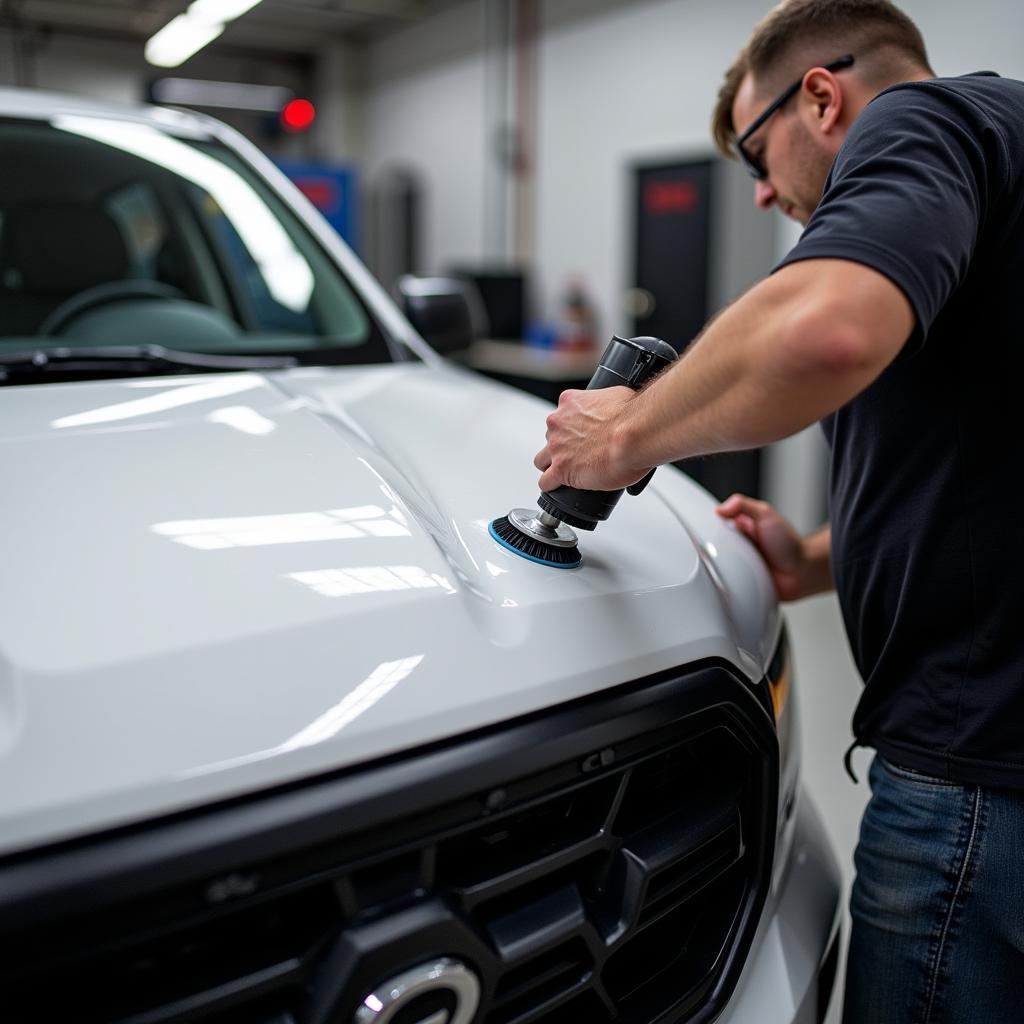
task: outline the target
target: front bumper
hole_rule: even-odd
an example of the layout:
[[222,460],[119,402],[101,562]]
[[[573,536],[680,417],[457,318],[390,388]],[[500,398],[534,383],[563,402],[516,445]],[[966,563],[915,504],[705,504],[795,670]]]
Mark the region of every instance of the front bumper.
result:
[[833,985],[839,946],[841,874],[819,816],[806,791],[801,789],[795,817],[795,825],[787,863],[783,867],[775,890],[768,898],[752,948],[734,993],[718,1024],[818,1024],[824,1017]]
[[[84,1024],[313,1024],[351,1020],[378,990],[411,971],[428,985],[424,1003],[401,1007],[411,1019],[433,1019],[457,993],[433,968],[440,957],[451,971],[475,974],[479,988],[478,1024],[615,1024],[706,1024],[722,1015],[773,896],[794,884],[772,860],[778,798],[778,748],[769,713],[746,681],[724,664],[705,663],[647,679],[444,745],[295,787],[43,851],[0,860],[0,990],[6,994],[5,1024],[74,1018]],[[795,815],[787,825],[783,848],[800,856]]]

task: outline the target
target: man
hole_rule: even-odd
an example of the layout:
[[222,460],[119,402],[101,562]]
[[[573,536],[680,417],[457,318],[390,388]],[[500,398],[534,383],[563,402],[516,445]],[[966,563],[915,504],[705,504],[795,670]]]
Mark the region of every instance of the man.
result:
[[1024,309],[1017,294],[1024,268],[1024,84],[981,73],[950,79],[935,78],[916,26],[886,0],[787,0],[763,19],[724,80],[713,122],[717,144],[739,156],[755,176],[755,201],[805,223],[801,240],[773,273],[715,319],[679,362],[637,396],[624,388],[565,394],[548,420],[548,443],[536,458],[543,490],[563,484],[596,489],[623,488],[662,462],[776,441],[820,419],[831,446],[830,526],[803,539],[765,503],[735,494],[719,508],[761,551],[783,601],[837,587],[849,640],[866,685],[853,721],[856,743],[877,749],[856,861],[845,1010],[846,1021],[925,1024],[1012,1021],[1024,1016],[1024,650],[1018,637],[1024,600],[1024,563],[1018,515],[1024,499],[1015,411],[1024,375]]

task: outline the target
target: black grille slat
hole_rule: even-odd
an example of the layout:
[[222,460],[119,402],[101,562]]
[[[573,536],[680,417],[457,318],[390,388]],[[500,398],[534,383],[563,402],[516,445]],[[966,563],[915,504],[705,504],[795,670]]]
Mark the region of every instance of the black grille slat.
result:
[[603,977],[618,1005],[635,1013],[637,1007],[657,1005],[660,1012],[681,1001],[699,1000],[701,992],[712,983],[714,970],[722,954],[724,941],[733,924],[743,880],[741,872],[735,871],[721,876],[694,898],[679,906],[627,939],[608,962]]
[[505,962],[514,962],[559,942],[581,930],[587,921],[581,894],[575,885],[566,885],[541,898],[490,922],[486,928],[499,954]]
[[[28,941],[20,959],[24,967],[11,1002],[19,1008],[18,989],[25,993],[24,1003],[44,1013],[51,1006],[54,1020],[70,991],[80,1003],[74,1017],[82,1022],[175,1021],[196,1019],[245,999],[262,998],[270,989],[300,984],[305,965],[338,921],[329,892],[313,890],[273,902],[262,896],[231,914],[217,909],[204,920],[186,917],[187,925],[175,931],[172,925],[136,933],[118,934],[121,923],[116,917],[92,922],[97,942],[87,942],[83,925],[51,938],[52,960],[40,958],[42,935]],[[58,988],[47,987],[46,963],[61,973],[62,985]],[[37,1020],[26,1011],[26,1020]]]
[[568,999],[553,1010],[549,1009],[531,1018],[529,1024],[582,1024],[610,1024],[613,1020],[613,1012],[597,992],[590,990],[582,992],[574,998]]
[[456,886],[470,891],[525,866],[554,857],[560,852],[599,837],[606,821],[616,790],[616,780],[600,779],[583,786],[578,785],[556,796],[534,801],[524,809],[495,817],[490,826],[484,825],[441,845],[439,853],[439,871]]
[[731,828],[681,861],[666,868],[651,880],[637,920],[638,927],[642,927],[666,912],[687,901],[739,861],[737,836]]
[[[0,867],[0,986],[11,1010],[4,1024],[75,1018],[81,1024],[301,1024],[314,1020],[350,1019],[358,1002],[381,982],[437,953],[465,962],[482,980],[479,1024],[602,1024],[620,1019],[640,1024],[669,1014],[678,1022],[709,999],[750,938],[768,881],[773,839],[777,751],[771,724],[742,683],[718,667],[690,677],[673,677],[497,733],[492,755],[485,737],[456,747],[468,760],[440,750],[434,777],[428,770],[433,754],[380,770],[380,778],[408,778],[405,789],[382,789],[374,800],[361,788],[357,813],[298,790],[316,820],[306,829],[298,818],[248,843],[239,834],[214,849],[215,873],[186,872],[179,858],[166,873],[143,870],[76,891],[73,878],[61,878],[61,899],[18,910],[29,926],[13,933],[3,917],[7,877],[28,877],[23,861]],[[76,847],[66,859],[103,875],[100,843],[96,857]],[[366,824],[392,807],[405,807],[418,793],[424,802],[382,825]],[[185,821],[170,849],[183,850],[197,833]],[[141,837],[148,855],[161,856],[157,830]],[[110,892],[103,915],[93,908],[102,883]],[[259,825],[258,817],[243,809],[224,816]],[[133,839],[116,839],[120,858],[130,856]],[[324,787],[345,794],[345,779]],[[295,852],[283,852],[289,831]],[[432,811],[426,801],[446,796]],[[32,880],[45,893],[44,875]]]
[[597,835],[574,846],[569,847],[540,860],[526,864],[506,874],[500,875],[466,888],[452,885],[452,889],[458,896],[461,905],[467,910],[471,910],[482,903],[499,898],[526,885],[535,877],[553,875],[596,854],[611,849],[614,844],[609,837]]
[[[591,977],[586,974],[572,982],[565,978],[563,983],[556,985],[547,984],[534,989],[525,996],[497,1007],[486,1016],[487,1024],[530,1024],[565,1007],[587,989]],[[560,1018],[566,1020],[572,1018]]]
[[623,899],[631,902],[637,913],[633,923],[640,928],[689,899],[743,857],[740,811],[733,794],[716,798],[713,794],[690,800],[687,808],[659,821],[630,839],[624,851]]
[[205,991],[164,1005],[155,1010],[143,1012],[119,1019],[114,1024],[167,1024],[174,1021],[199,1019],[216,1011],[234,1006],[243,1000],[251,1000],[288,986],[297,987],[303,979],[303,964],[298,960],[291,960],[238,979],[214,989]]
[[375,915],[386,912],[389,907],[399,906],[426,893],[427,880],[425,876],[423,852],[417,851],[353,872],[349,877],[359,915]]
[[492,1021],[508,1022],[538,1015],[547,1011],[553,1004],[551,1000],[561,1001],[568,998],[588,982],[594,962],[585,945],[580,940],[574,940],[555,947],[507,972],[498,984],[494,999],[495,1006],[490,1015]]

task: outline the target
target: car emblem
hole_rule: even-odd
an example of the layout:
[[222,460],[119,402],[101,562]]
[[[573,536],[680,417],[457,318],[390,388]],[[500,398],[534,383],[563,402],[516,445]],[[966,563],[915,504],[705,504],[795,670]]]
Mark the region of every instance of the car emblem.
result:
[[435,1001],[425,1008],[423,1018],[409,1018],[409,1024],[471,1024],[479,1004],[480,986],[478,978],[464,963],[447,958],[442,958],[420,965],[390,979],[364,998],[354,1017],[353,1024],[389,1024],[400,1012],[425,996],[442,994],[447,990],[454,998],[452,1008],[437,1009]]

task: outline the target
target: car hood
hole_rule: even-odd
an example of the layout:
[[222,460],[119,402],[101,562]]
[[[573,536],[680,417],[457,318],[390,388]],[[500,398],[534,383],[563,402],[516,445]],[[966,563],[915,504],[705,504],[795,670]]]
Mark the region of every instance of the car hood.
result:
[[6,496],[0,516],[4,584],[0,591],[0,853],[216,801],[325,772],[499,722],[706,656],[728,659],[753,679],[760,675],[779,627],[766,574],[751,546],[714,515],[710,498],[675,470],[663,469],[640,498],[625,497],[609,522],[581,538],[583,566],[567,571],[535,565],[498,546],[486,532],[489,520],[537,499],[532,457],[543,435],[544,404],[459,370],[412,364],[354,369],[314,369],[6,388],[0,395],[0,465]]

